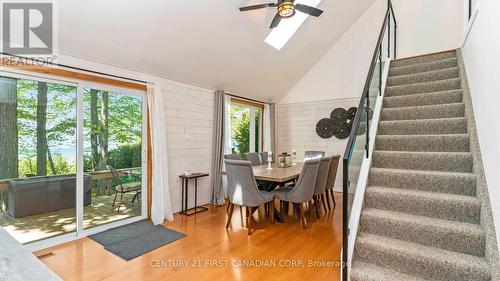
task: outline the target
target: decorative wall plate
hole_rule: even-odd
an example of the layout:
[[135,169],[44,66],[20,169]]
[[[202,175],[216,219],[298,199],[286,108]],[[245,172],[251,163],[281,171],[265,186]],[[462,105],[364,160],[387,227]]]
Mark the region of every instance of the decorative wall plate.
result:
[[340,125],[346,122],[349,116],[349,114],[346,109],[341,108],[337,108],[332,111],[330,117],[333,121],[335,125]]
[[329,118],[324,118],[320,120],[319,120],[316,126],[316,131],[319,137],[320,136],[322,138],[326,138],[324,139],[330,138],[334,135],[335,127],[335,126],[331,119]]
[[339,139],[343,139],[348,138],[351,132],[354,119],[356,115],[357,109],[356,107],[352,107],[347,110],[343,108],[337,108],[332,111],[329,118],[324,118],[318,121],[316,127],[316,131],[319,137],[327,139],[335,136]]
[[354,120],[357,110],[357,108],[356,107],[352,107],[347,110],[347,111],[349,115],[349,117],[348,118],[352,120]]

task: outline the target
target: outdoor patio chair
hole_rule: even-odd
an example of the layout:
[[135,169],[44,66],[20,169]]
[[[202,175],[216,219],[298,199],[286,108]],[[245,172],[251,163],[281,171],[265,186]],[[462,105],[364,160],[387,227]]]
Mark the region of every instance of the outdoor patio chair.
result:
[[115,188],[115,197],[112,206],[113,208],[115,204],[117,199],[118,194],[120,194],[120,200],[117,211],[119,212],[120,208],[123,203],[123,195],[129,193],[135,193],[132,199],[132,204],[137,199],[140,203],[140,196],[142,188],[141,182],[123,183],[116,169],[108,164],[107,168],[111,171],[113,183],[115,185],[114,190]]

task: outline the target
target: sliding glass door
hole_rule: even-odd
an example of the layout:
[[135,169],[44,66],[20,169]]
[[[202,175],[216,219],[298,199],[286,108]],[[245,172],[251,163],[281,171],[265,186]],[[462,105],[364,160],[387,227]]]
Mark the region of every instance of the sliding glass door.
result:
[[83,224],[84,228],[90,228],[111,222],[141,215],[142,193],[142,156],[143,116],[142,112],[143,102],[141,96],[129,95],[117,92],[85,87],[84,92],[84,178],[90,177],[90,182],[84,184],[84,190],[89,190],[92,200],[84,199],[84,219]]
[[145,125],[145,93],[120,88],[108,88],[102,85],[91,85],[77,81],[60,81],[48,76],[30,76],[20,73],[0,73],[0,225],[21,243],[30,243],[48,239],[56,241],[63,235],[69,239],[99,231],[105,228],[145,217],[146,180]]
[[75,231],[76,227],[76,129],[76,85],[51,82],[44,80],[27,79],[21,76],[14,77],[0,76],[0,225],[23,244]]

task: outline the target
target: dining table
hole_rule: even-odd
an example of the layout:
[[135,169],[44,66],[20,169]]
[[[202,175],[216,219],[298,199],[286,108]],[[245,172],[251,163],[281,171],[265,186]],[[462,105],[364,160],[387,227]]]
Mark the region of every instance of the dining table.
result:
[[[253,166],[253,170],[254,178],[259,181],[263,181],[275,183],[278,188],[285,185],[287,183],[296,180],[299,176],[303,167],[303,163],[299,162],[297,163],[293,163],[292,166],[284,168],[278,167],[277,163],[271,163],[271,168],[267,165],[261,165]],[[286,222],[285,221],[279,212],[275,207],[274,212],[276,220],[282,223]]]

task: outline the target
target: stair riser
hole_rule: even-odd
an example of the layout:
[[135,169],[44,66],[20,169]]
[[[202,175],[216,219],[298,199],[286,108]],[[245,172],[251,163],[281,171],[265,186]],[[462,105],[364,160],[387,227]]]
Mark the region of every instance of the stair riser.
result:
[[457,67],[457,59],[448,59],[434,62],[398,67],[391,67],[389,70],[389,77],[413,74],[424,72],[439,70],[455,67]]
[[366,243],[358,242],[356,245],[356,257],[363,261],[396,270],[408,274],[431,280],[439,280],[468,281],[472,280],[477,281],[486,281],[490,279],[490,275],[477,268],[465,268],[457,266],[453,267],[451,264],[444,261],[438,263],[432,259],[423,259],[409,255],[404,252],[379,247]]
[[434,171],[461,172],[472,172],[472,155],[469,153],[455,153],[452,155],[444,154],[446,155],[440,155],[425,153],[412,154],[406,153],[393,153],[378,151],[373,152],[373,166],[382,168],[403,169]]
[[413,84],[398,86],[394,86],[386,87],[385,96],[398,96],[415,94],[424,93],[438,92],[443,91],[457,90],[461,88],[461,84],[460,79],[449,79],[447,80],[443,80],[423,83]]
[[461,253],[479,256],[484,256],[485,240],[485,236],[483,232],[469,231],[463,231],[427,224],[394,219],[377,216],[373,216],[362,214],[361,225],[361,231],[389,237],[414,243],[418,243],[423,245],[430,246]]
[[373,186],[381,186],[414,190],[428,191],[432,192],[474,196],[476,195],[476,187],[477,183],[475,175],[458,174],[454,175],[441,175],[431,174],[409,173],[403,173],[375,170],[371,170],[369,176],[369,184]]
[[447,118],[464,117],[464,104],[460,103],[459,104],[455,104],[436,106],[417,107],[407,108],[400,108],[382,109],[381,116],[381,120],[385,121],[398,120],[411,120],[432,119]]
[[445,135],[437,135],[435,136],[378,136],[376,139],[376,144],[375,149],[379,151],[404,151],[427,152],[469,152],[469,137],[466,135],[451,136]]
[[449,52],[445,52],[434,54],[422,56],[415,57],[411,58],[403,59],[396,60],[391,62],[391,66],[398,67],[425,63],[429,62],[433,62],[447,59],[456,58],[456,53],[455,51],[451,51]]
[[449,175],[422,174],[416,173],[403,173],[375,170],[371,170],[369,176],[369,184],[373,186],[379,186],[417,190],[434,192],[473,196],[476,196],[476,187],[477,183],[475,175],[467,175],[463,174]]
[[446,69],[435,71],[426,72],[415,74],[405,75],[401,76],[389,77],[387,81],[387,86],[393,86],[409,84],[420,83],[456,78],[460,77],[459,76],[459,72],[458,68],[449,68],[451,69]]
[[466,118],[460,119],[443,120],[421,121],[401,121],[397,122],[385,121],[381,121],[379,125],[378,132],[379,135],[426,135],[449,134],[463,134],[467,133],[467,127]]
[[384,97],[383,106],[385,108],[407,107],[412,106],[420,106],[431,105],[444,104],[457,103],[462,102],[462,94],[461,90],[453,90],[455,91],[439,92],[435,93],[421,94],[402,96]]
[[365,207],[401,212],[405,213],[442,219],[453,220],[470,223],[479,223],[480,217],[480,204],[477,202],[472,203],[468,201],[447,200],[446,198],[435,199],[430,199],[426,197],[395,194],[390,193],[369,191],[369,187],[365,195]]

